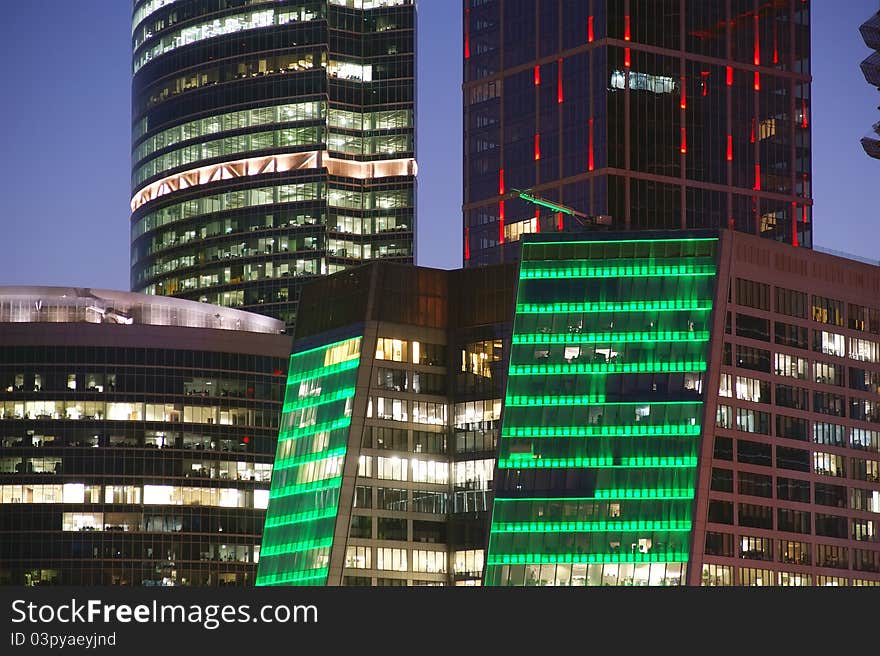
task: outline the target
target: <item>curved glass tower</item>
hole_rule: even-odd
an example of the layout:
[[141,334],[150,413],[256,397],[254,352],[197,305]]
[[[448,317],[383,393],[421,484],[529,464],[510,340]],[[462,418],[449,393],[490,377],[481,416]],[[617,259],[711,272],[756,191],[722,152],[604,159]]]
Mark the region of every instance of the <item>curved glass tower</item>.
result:
[[413,0],[134,0],[133,12],[131,290],[253,310],[293,324],[302,282],[375,257],[412,262],[415,194],[415,8]]

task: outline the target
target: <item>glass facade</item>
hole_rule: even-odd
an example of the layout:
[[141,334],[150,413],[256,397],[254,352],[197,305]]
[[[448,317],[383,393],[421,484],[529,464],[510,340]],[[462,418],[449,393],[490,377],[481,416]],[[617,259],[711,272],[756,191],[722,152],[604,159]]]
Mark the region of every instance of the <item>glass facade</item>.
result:
[[[510,265],[452,272],[377,262],[341,272],[304,287],[301,320],[297,324],[293,359],[266,528],[259,583],[361,586],[479,585],[482,577],[497,442],[509,350],[516,270]],[[340,347],[354,359],[321,368],[328,354]],[[314,403],[320,404],[313,414],[304,409]],[[284,463],[292,458],[290,471]]]
[[[284,324],[265,317],[176,299],[160,299],[128,293],[42,288],[0,288],[0,585],[60,585],[239,586],[254,585],[278,431],[289,338],[280,334]],[[234,326],[236,319],[254,330],[219,329],[217,316]]]
[[810,4],[803,2],[672,0],[463,0],[464,89],[464,265],[475,266],[518,258],[520,235],[570,228],[564,219],[519,198],[515,190],[523,190],[591,216],[610,216],[615,229],[667,229],[730,228],[807,248],[812,246],[811,205]]
[[531,237],[524,240],[507,388],[499,447],[485,579],[485,585],[678,585],[686,583],[702,421],[719,238],[696,233],[681,237],[647,233],[638,239]]
[[257,585],[326,585],[330,556],[339,505],[341,484],[361,352],[361,336],[291,355],[289,371],[270,496],[270,511],[266,519]]
[[232,0],[136,0],[133,5],[131,289],[149,294],[172,296],[258,312],[293,324],[303,282],[377,257],[412,262],[415,218],[415,6],[412,0],[281,0]]

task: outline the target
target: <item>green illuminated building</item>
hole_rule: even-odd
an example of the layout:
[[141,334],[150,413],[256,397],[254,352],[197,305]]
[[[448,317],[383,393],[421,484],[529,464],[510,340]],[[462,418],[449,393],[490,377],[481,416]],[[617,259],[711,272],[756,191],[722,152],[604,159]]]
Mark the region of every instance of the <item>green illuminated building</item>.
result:
[[704,419],[703,379],[707,368],[719,240],[717,234],[698,233],[676,236],[640,233],[624,240],[605,232],[579,236],[537,235],[524,239],[505,406],[503,412],[485,579],[485,585],[676,585],[686,583],[701,432]]
[[355,337],[294,354],[291,359],[279,436],[270,501],[271,511],[267,512],[257,585],[321,585],[326,583],[330,550],[333,544],[355,389],[361,353],[361,337]]
[[379,262],[337,274],[305,287],[303,321],[298,323],[259,572],[260,583],[350,585],[529,585],[878,586],[880,578],[880,267],[728,230],[550,233],[526,235],[521,263],[448,272]]
[[482,575],[496,450],[509,346],[517,266],[506,265],[470,270],[447,271],[379,262],[329,276],[305,287],[296,328],[257,579],[257,585],[400,586],[479,585]]

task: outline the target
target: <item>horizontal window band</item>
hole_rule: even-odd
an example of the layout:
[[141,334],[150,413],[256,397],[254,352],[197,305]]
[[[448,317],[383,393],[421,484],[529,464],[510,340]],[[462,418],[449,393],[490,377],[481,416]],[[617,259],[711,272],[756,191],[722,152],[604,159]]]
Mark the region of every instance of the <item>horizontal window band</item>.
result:
[[710,311],[712,307],[712,299],[699,300],[695,299],[679,299],[675,300],[644,300],[620,302],[562,302],[542,304],[526,303],[518,304],[516,308],[516,314],[602,313],[607,312],[642,312],[657,311],[661,312],[674,311]]
[[621,458],[619,464],[615,464],[615,459],[610,457],[585,457],[583,458],[535,458],[528,460],[524,459],[502,458],[498,459],[498,469],[560,469],[583,468],[596,469],[659,468],[694,468],[697,464],[697,458],[691,457],[670,458],[666,457],[643,457]]
[[690,531],[693,525],[690,520],[635,520],[633,521],[597,521],[593,522],[583,521],[519,522],[503,522],[493,523],[490,530],[493,533],[547,533],[633,531],[650,530],[675,532]]
[[572,426],[505,426],[502,430],[502,438],[540,438],[573,437],[634,436],[698,436],[702,433],[700,424],[685,424],[647,425]]
[[231,161],[195,168],[168,176],[152,183],[137,192],[131,200],[131,211],[135,211],[143,205],[168,194],[226,179],[237,179],[270,173],[279,173],[300,170],[310,170],[327,169],[328,175],[366,180],[389,177],[416,176],[418,167],[414,158],[368,161],[356,161],[333,158],[325,151],[309,151],[289,154],[262,156]]
[[615,553],[581,554],[566,553],[554,554],[497,554],[488,556],[487,565],[493,566],[513,564],[564,564],[601,563],[605,564],[620,563],[657,563],[661,562],[674,563],[685,563],[689,560],[687,551],[669,551],[668,552],[623,554]]
[[512,345],[539,344],[568,344],[572,345],[585,344],[649,343],[660,342],[699,342],[708,341],[710,335],[708,331],[637,331],[615,332],[575,333],[554,334],[550,333],[532,333],[514,334],[512,341]]
[[661,361],[652,362],[619,363],[555,364],[533,365],[511,365],[509,373],[510,376],[559,375],[601,375],[621,373],[675,373],[702,372],[707,369],[707,363],[703,361],[681,361],[677,362]]

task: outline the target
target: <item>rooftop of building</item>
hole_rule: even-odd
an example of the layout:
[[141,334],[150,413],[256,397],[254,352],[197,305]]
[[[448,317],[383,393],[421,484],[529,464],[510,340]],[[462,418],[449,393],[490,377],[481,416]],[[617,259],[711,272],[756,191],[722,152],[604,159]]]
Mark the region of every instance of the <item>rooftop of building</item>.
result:
[[111,290],[73,287],[47,286],[0,286],[0,323],[83,323],[162,326],[206,328],[257,333],[281,334],[285,331],[283,322],[263,315],[182,299]]

